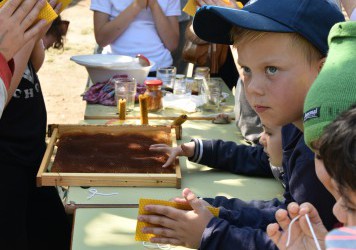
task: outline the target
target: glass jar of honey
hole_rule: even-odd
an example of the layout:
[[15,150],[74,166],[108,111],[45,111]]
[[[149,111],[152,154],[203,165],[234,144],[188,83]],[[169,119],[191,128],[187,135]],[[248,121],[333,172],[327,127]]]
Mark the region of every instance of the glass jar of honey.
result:
[[161,89],[162,85],[162,81],[157,79],[153,79],[155,80],[145,80],[144,84],[146,85],[146,92],[143,94],[148,97],[148,111],[157,111],[161,110],[163,106],[162,103],[162,97],[163,95]]

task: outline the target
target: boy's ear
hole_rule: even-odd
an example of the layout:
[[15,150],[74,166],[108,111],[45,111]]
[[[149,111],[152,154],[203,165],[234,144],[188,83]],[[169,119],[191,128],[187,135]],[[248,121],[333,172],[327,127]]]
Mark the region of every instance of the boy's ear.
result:
[[325,57],[319,60],[319,68],[318,73],[320,73],[320,72],[323,67],[326,60],[326,57]]

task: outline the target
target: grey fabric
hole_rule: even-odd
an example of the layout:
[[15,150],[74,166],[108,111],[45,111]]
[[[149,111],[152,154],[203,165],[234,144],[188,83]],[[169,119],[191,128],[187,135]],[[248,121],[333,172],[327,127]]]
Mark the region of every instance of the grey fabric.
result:
[[239,79],[236,86],[235,97],[235,106],[234,108],[236,125],[240,130],[244,138],[248,141],[253,143],[257,142],[260,134],[263,130],[261,122],[256,112],[252,109],[247,100],[245,95],[244,88],[242,81]]

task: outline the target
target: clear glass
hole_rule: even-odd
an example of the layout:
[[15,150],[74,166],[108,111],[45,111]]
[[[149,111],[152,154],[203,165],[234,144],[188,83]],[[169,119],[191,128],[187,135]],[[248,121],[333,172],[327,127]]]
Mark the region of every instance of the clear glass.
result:
[[109,80],[114,84],[115,88],[115,99],[117,104],[119,103],[118,100],[121,99],[125,99],[126,101],[126,111],[132,111],[134,108],[137,83],[135,78],[126,78],[114,77]]
[[208,67],[196,67],[194,73],[194,77],[200,77],[200,76],[205,78],[208,81],[210,81],[210,68]]
[[177,75],[176,76],[173,90],[173,94],[178,95],[182,95],[186,94],[187,90],[186,82],[186,78],[185,75],[179,74]]
[[221,81],[215,80],[210,80],[208,83],[207,81],[203,83],[201,88],[201,92],[204,102],[203,109],[206,111],[218,112],[220,107],[221,98],[222,90],[222,85]]
[[172,66],[170,67],[168,67],[158,68],[157,73],[157,78],[161,80],[162,82],[162,89],[167,90],[173,92],[173,88],[176,76],[176,67]]

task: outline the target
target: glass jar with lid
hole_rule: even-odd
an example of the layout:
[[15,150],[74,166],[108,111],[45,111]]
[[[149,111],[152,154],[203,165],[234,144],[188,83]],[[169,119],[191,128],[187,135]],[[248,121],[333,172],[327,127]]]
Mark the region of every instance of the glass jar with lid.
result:
[[162,103],[162,97],[163,95],[161,89],[162,85],[162,81],[158,79],[155,79],[151,80],[145,80],[144,84],[146,85],[146,92],[143,94],[148,97],[148,111],[157,111],[161,110],[163,106]]

